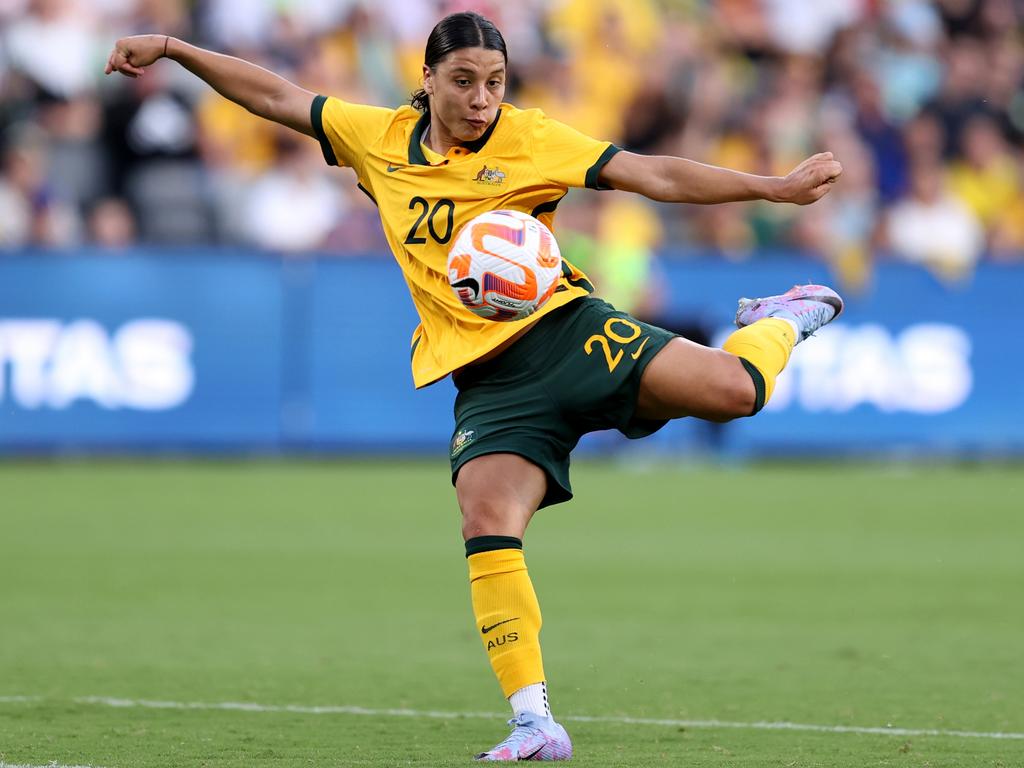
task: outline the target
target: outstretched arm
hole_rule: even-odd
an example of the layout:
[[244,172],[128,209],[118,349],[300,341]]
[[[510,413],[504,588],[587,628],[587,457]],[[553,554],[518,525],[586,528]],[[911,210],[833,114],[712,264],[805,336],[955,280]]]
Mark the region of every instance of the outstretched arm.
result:
[[223,96],[242,106],[255,115],[271,120],[310,136],[314,136],[310,110],[315,94],[297,86],[270,71],[244,60],[202,49],[165,35],[138,35],[118,40],[108,60],[105,70],[107,75],[115,71],[130,77],[138,77],[144,75],[144,68],[164,57],[173,59],[207,83]]
[[761,199],[776,202],[788,202],[804,205],[817,201],[828,192],[831,184],[842,172],[842,167],[830,152],[816,154],[805,160],[785,177],[768,177],[742,173],[681,158],[665,156],[645,156],[623,151],[614,155],[601,170],[599,180],[602,185],[638,193],[657,201],[708,204]]

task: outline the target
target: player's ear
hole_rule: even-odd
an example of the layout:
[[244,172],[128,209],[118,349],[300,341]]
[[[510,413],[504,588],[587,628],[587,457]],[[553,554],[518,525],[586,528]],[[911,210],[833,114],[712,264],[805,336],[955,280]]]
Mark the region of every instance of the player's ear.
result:
[[425,64],[423,66],[423,91],[429,95],[433,95],[432,71],[431,71],[430,67]]

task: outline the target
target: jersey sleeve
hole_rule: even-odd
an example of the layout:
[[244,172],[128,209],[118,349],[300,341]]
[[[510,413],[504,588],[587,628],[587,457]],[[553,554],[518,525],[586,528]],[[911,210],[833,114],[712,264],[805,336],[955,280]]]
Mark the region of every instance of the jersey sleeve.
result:
[[369,147],[386,129],[394,114],[394,110],[345,102],[337,98],[317,95],[311,106],[311,122],[328,165],[352,167],[358,172]]
[[533,133],[533,149],[534,161],[538,171],[547,181],[568,187],[586,187],[599,190],[611,188],[599,184],[598,177],[602,167],[621,149],[610,142],[596,140],[565,124],[541,114]]

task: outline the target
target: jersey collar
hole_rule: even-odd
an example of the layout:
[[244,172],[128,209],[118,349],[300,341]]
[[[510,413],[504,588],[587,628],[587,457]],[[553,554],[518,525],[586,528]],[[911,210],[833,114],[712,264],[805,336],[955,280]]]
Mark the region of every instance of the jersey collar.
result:
[[[409,163],[413,165],[430,165],[423,152],[421,145],[421,138],[430,121],[430,114],[428,112],[421,115],[413,129],[408,150]],[[502,113],[500,107],[494,120],[479,139],[465,143],[463,147],[472,152],[477,153],[483,148],[493,133]]]

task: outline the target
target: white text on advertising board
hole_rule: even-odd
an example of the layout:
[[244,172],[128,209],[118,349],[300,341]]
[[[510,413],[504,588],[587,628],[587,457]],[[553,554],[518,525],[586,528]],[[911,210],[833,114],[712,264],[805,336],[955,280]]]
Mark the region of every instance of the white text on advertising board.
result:
[[191,357],[193,339],[187,328],[175,321],[159,318],[139,318],[127,322],[111,332],[93,319],[79,319],[69,322],[53,319],[12,319],[0,319],[0,402],[11,402],[24,409],[65,409],[80,401],[90,402],[105,409],[168,410],[184,404],[194,389],[195,377]]
[[[811,412],[845,413],[859,406],[868,406],[887,413],[937,414],[956,410],[968,401],[974,382],[971,360],[971,339],[963,328],[948,323],[917,323],[896,332],[879,324],[846,324],[840,322],[825,328],[794,351],[786,368],[777,379],[777,387],[765,408],[766,412],[780,412],[795,408]],[[729,333],[723,331],[717,337],[719,345]]]
[[796,349],[785,372],[779,377],[777,390],[765,410],[780,410],[795,406],[811,412],[846,412],[864,404],[884,412],[905,412],[923,414],[936,414],[955,410],[967,401],[974,383],[970,359],[971,343],[967,332],[955,325],[940,323],[922,323],[908,326],[897,334],[878,324],[842,325],[828,328]]

